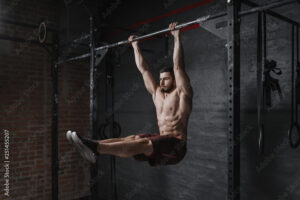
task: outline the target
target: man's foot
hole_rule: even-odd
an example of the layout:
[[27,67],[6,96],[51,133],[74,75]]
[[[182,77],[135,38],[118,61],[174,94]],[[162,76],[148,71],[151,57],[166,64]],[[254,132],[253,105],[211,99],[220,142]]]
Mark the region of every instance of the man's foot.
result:
[[66,134],[66,136],[68,140],[76,149],[81,155],[84,159],[92,163],[95,163],[96,161],[96,156],[100,155],[99,154],[97,151],[97,142],[94,141],[89,139],[84,138],[76,133],[69,130]]

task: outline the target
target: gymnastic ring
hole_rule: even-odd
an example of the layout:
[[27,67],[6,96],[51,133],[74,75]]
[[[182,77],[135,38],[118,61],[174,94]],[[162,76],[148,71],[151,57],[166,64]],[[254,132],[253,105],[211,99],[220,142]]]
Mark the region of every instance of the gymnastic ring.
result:
[[45,42],[47,39],[47,26],[46,21],[41,21],[39,25],[38,32],[38,39],[41,44],[45,43]]
[[264,153],[264,128],[263,123],[261,126],[260,124],[259,131],[259,139],[258,143],[259,147],[259,153],[262,154]]
[[[118,123],[114,121],[113,124],[113,138],[117,138],[120,137],[121,133],[121,127],[119,123],[118,125]],[[105,132],[106,128],[109,127],[110,123],[111,122],[107,122],[100,126],[100,132],[99,130],[101,138],[107,139],[111,138],[107,136]]]
[[[107,122],[105,123],[100,126],[98,134],[100,135],[100,138],[104,139],[108,139],[111,138],[107,136],[105,132],[106,128],[109,127],[110,123],[111,122]],[[115,121],[113,123],[113,138],[117,138],[121,136],[121,128],[120,124]]]
[[[297,148],[299,146],[300,142],[300,129],[299,125],[295,122],[293,123],[292,123],[288,132],[289,142],[291,147],[293,148]],[[299,136],[296,142],[295,143],[293,142],[292,133],[294,127],[296,127],[298,135]]]

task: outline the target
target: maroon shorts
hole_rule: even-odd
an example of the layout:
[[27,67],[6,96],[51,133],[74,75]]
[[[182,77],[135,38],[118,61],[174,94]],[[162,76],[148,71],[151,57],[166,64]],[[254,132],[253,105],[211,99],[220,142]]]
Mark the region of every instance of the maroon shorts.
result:
[[182,160],[186,153],[186,142],[182,140],[176,138],[176,137],[168,135],[160,135],[156,133],[152,134],[146,134],[136,134],[139,136],[143,138],[145,137],[150,139],[152,142],[153,148],[153,152],[151,155],[147,156],[144,154],[138,154],[133,156],[136,161],[148,161],[151,166],[176,164],[180,162]]

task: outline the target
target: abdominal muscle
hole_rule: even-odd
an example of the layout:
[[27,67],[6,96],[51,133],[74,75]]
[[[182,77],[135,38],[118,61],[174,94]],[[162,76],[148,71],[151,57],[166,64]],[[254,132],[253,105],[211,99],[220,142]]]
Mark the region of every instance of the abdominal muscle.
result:
[[166,116],[163,114],[162,114],[157,117],[158,121],[158,126],[160,131],[160,135],[172,135],[177,138],[181,140],[186,140],[186,133],[187,127],[184,122],[185,121],[181,115],[180,114],[173,116]]

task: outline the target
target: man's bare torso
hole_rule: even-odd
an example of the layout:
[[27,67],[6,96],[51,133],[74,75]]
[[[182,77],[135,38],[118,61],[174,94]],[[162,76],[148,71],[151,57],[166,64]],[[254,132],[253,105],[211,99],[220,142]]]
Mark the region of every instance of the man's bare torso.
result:
[[186,140],[187,136],[187,126],[189,117],[192,110],[192,98],[186,95],[182,91],[181,93],[177,87],[171,92],[165,95],[159,86],[156,91],[156,95],[153,99],[156,109],[159,130],[161,135],[173,135],[179,139]]

